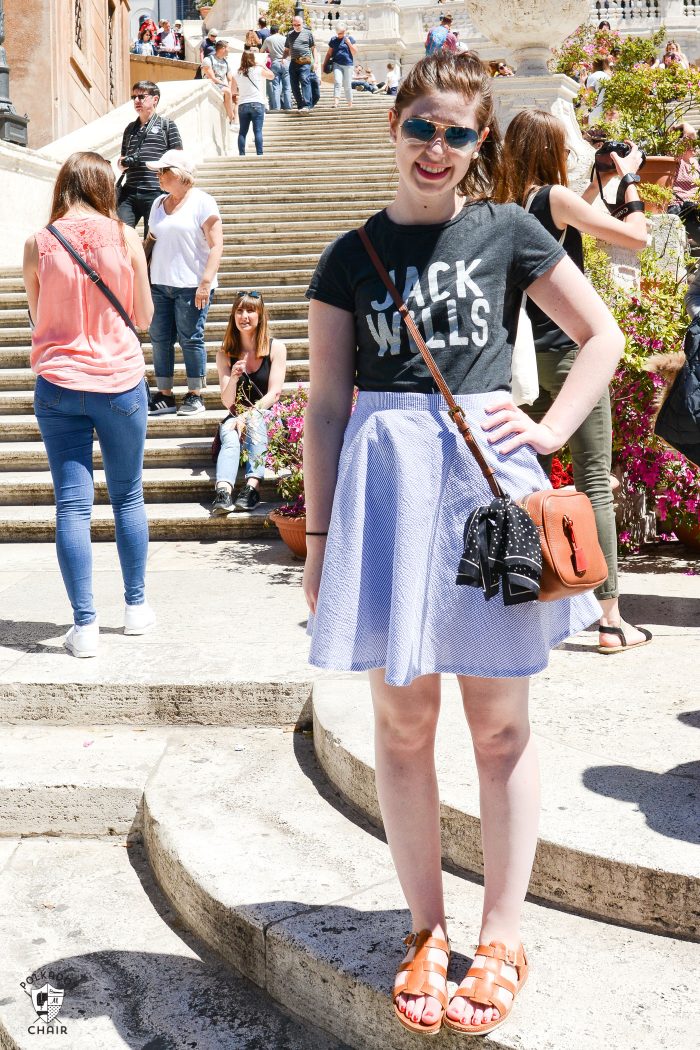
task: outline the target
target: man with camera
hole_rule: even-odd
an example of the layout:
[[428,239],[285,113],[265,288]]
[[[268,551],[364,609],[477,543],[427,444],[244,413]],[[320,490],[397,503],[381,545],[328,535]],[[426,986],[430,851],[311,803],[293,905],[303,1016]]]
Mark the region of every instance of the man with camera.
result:
[[150,81],[139,81],[132,86],[132,98],[138,118],[126,126],[123,136],[121,152],[118,162],[122,174],[118,182],[118,217],[128,225],[135,227],[141,218],[144,222],[144,240],[148,233],[148,220],[153,202],[161,193],[157,174],[147,167],[147,163],[157,161],[168,149],[182,149],[182,141],[176,124],[167,118],[161,118],[156,111],[160,96],[158,85]]

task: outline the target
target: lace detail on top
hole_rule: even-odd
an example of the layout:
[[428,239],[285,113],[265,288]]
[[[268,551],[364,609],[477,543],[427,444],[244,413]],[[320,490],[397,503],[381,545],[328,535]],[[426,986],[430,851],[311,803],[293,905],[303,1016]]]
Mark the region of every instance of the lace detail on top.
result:
[[[55,224],[62,234],[83,258],[89,252],[105,247],[116,247],[126,254],[126,250],[119,222],[103,215],[93,217],[63,218],[56,220]],[[60,243],[47,229],[41,229],[35,236],[40,257],[59,250],[65,253],[65,249]]]

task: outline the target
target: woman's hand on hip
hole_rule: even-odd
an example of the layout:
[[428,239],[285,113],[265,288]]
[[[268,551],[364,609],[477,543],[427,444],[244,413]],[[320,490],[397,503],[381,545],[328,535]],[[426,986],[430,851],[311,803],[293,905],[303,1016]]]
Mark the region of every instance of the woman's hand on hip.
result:
[[487,432],[489,444],[497,444],[497,451],[502,454],[508,454],[524,445],[528,445],[538,454],[549,455],[557,451],[563,443],[546,423],[537,423],[513,403],[512,399],[508,398],[490,405],[486,410],[490,417],[488,421],[482,424],[482,429]]
[[207,281],[201,281],[195,292],[195,305],[197,309],[203,309],[209,302],[211,291],[211,284]]

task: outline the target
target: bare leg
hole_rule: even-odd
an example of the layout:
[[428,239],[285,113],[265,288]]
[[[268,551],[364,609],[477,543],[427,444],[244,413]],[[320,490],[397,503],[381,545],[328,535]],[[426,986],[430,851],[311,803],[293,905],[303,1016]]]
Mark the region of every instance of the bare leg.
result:
[[[599,599],[603,615],[600,617],[599,626],[606,626],[623,627],[628,644],[635,644],[643,642],[646,638],[643,634],[632,626],[623,621],[619,607],[619,597],[615,597],[607,599]],[[611,648],[621,648],[621,639],[611,635],[599,634],[599,645]]]
[[[375,745],[376,785],[384,826],[396,871],[411,914],[413,931],[429,928],[435,936],[446,939],[444,904],[442,884],[439,801],[434,759],[434,740],[440,705],[440,679],[438,675],[420,677],[407,687],[388,686],[384,681],[385,670],[369,671],[375,718]],[[402,996],[398,1000],[399,1007],[410,1020],[432,1025],[441,1015],[440,1003],[432,997]],[[429,958],[443,965],[447,964],[444,952],[429,948]],[[405,957],[410,960],[415,952],[412,947]]]
[[[529,679],[484,679],[460,677],[459,682],[473,743],[479,777],[482,842],[484,862],[484,904],[479,942],[501,941],[510,949],[520,945],[520,916],[530,877],[537,840],[539,812],[539,775],[537,754],[528,719],[528,697]],[[472,1024],[486,1023],[498,1017],[498,1011],[455,996],[448,1009],[448,1016],[454,1020]],[[506,966],[503,975],[517,984],[516,970]],[[474,964],[479,965],[482,957],[477,956]]]

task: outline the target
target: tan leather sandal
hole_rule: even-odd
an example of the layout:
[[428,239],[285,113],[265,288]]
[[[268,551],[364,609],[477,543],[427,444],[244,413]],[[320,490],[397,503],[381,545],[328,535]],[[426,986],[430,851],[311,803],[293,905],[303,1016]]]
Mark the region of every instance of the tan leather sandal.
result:
[[[528,977],[528,963],[524,948],[521,944],[517,949],[507,949],[503,943],[491,941],[489,945],[479,944],[474,956],[486,957],[483,966],[471,966],[462,984],[455,992],[452,998],[461,997],[480,1004],[485,1008],[497,1008],[500,1016],[490,1022],[477,1025],[455,1021],[448,1017],[444,1017],[444,1025],[455,1031],[473,1035],[483,1035],[492,1031],[506,1020],[512,1009],[517,996]],[[504,968],[507,964],[516,970],[518,980],[516,985],[504,975]],[[513,997],[509,1004],[504,991],[510,993]]]
[[[441,1028],[447,1006],[447,994],[446,989],[447,967],[428,959],[428,952],[431,947],[447,953],[449,965],[450,948],[448,942],[433,936],[430,930],[424,929],[417,933],[411,933],[402,941],[407,948],[416,947],[412,960],[402,962],[397,972],[393,990],[394,1007],[396,1015],[403,1026],[414,1032],[425,1034],[436,1034]],[[416,996],[430,996],[438,1000],[442,1008],[442,1016],[430,1026],[410,1020],[398,1008],[397,999],[400,994]],[[433,973],[442,979],[441,984],[436,984]]]

